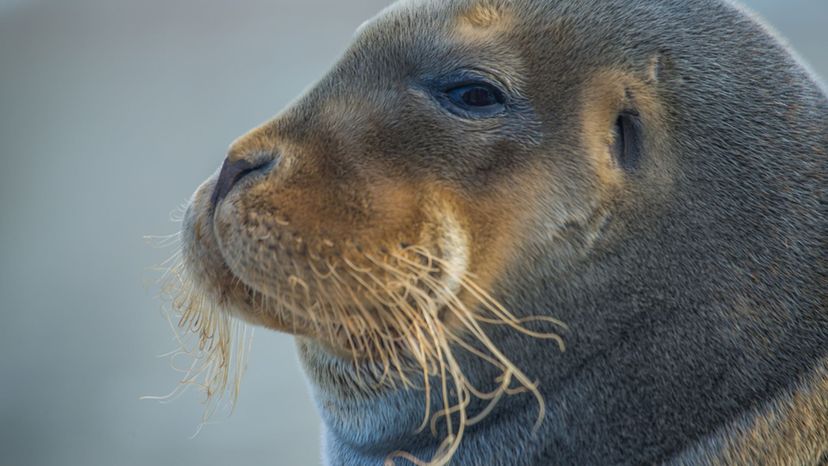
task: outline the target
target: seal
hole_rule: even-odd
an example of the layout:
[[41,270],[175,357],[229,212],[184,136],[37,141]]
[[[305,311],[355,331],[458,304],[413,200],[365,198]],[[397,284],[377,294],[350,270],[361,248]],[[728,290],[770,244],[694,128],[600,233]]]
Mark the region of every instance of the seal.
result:
[[182,325],[200,336],[210,394],[226,388],[238,320],[295,335],[324,425],[325,462],[332,465],[427,464],[487,465],[610,464],[824,464],[828,447],[828,318],[826,311],[826,152],[828,148],[828,103],[824,89],[771,31],[738,5],[718,0],[415,0],[396,3],[365,24],[335,67],[290,107],[233,143],[221,169],[195,192],[183,220],[180,264],[172,269]]

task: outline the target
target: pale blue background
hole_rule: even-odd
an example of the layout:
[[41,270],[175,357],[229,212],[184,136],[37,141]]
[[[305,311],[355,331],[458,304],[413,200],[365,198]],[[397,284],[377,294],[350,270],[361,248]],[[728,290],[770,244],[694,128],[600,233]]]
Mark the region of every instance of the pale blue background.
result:
[[[307,392],[290,337],[259,331],[236,413],[190,440],[203,410],[194,392],[169,405],[137,400],[140,395],[162,393],[172,388],[178,378],[165,360],[154,357],[175,347],[151,282],[157,275],[148,270],[168,253],[150,248],[141,236],[174,232],[167,214],[188,197],[197,184],[216,169],[230,140],[272,115],[321,75],[342,51],[357,26],[384,6],[387,1],[297,0],[0,0],[0,427],[0,464],[11,466],[315,465],[319,463],[319,420]],[[765,15],[823,76],[828,75],[828,0],[754,0],[749,3]]]

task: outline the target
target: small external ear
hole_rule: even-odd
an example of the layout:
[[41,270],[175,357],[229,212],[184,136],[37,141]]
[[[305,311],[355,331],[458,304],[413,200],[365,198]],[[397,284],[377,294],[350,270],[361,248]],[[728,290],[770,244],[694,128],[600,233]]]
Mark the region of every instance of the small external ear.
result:
[[667,54],[659,53],[646,56],[636,64],[636,69],[628,71],[609,69],[597,72],[584,84],[582,126],[584,134],[584,145],[598,180],[604,186],[611,187],[635,184],[643,177],[658,176],[654,170],[663,165],[666,159],[659,149],[661,142],[663,109],[661,95],[669,89],[666,83],[673,83],[672,64]]
[[641,123],[638,113],[634,111],[621,111],[617,117],[613,131],[613,140],[610,148],[610,152],[616,164],[626,171],[631,172],[637,169],[640,161],[642,148],[641,131]]
[[[626,172],[633,172],[639,168],[643,149],[643,126],[637,108],[637,101],[634,90],[627,88],[624,93],[626,102],[625,107],[617,114],[612,132],[613,137],[610,147],[610,152],[616,165]],[[648,60],[644,78],[644,85],[654,86],[664,82],[672,66],[668,52],[661,49]]]

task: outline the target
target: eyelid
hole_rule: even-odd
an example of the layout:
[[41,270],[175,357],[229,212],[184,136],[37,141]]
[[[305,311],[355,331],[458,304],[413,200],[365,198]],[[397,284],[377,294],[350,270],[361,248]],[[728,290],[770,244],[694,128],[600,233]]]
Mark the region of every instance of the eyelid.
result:
[[460,70],[458,76],[467,76],[473,79],[478,79],[493,85],[506,95],[512,96],[516,98],[522,98],[523,96],[521,89],[524,83],[514,74],[501,70],[489,69],[485,67],[478,66],[467,68]]
[[464,87],[473,86],[492,86],[488,82],[479,80],[466,80],[464,81],[459,81],[453,82],[445,86],[444,92],[447,92]]
[[442,79],[441,89],[445,92],[464,86],[480,84],[491,86],[506,97],[509,93],[508,88],[498,81],[478,74],[465,72],[465,73],[458,75],[451,75]]

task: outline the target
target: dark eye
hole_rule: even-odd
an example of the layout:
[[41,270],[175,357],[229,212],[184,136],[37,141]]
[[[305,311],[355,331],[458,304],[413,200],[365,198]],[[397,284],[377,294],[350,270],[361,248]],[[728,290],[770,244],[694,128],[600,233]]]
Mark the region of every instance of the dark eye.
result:
[[449,103],[467,112],[485,114],[492,114],[501,110],[505,103],[505,96],[498,88],[486,83],[469,83],[450,88],[445,93],[447,99]]

